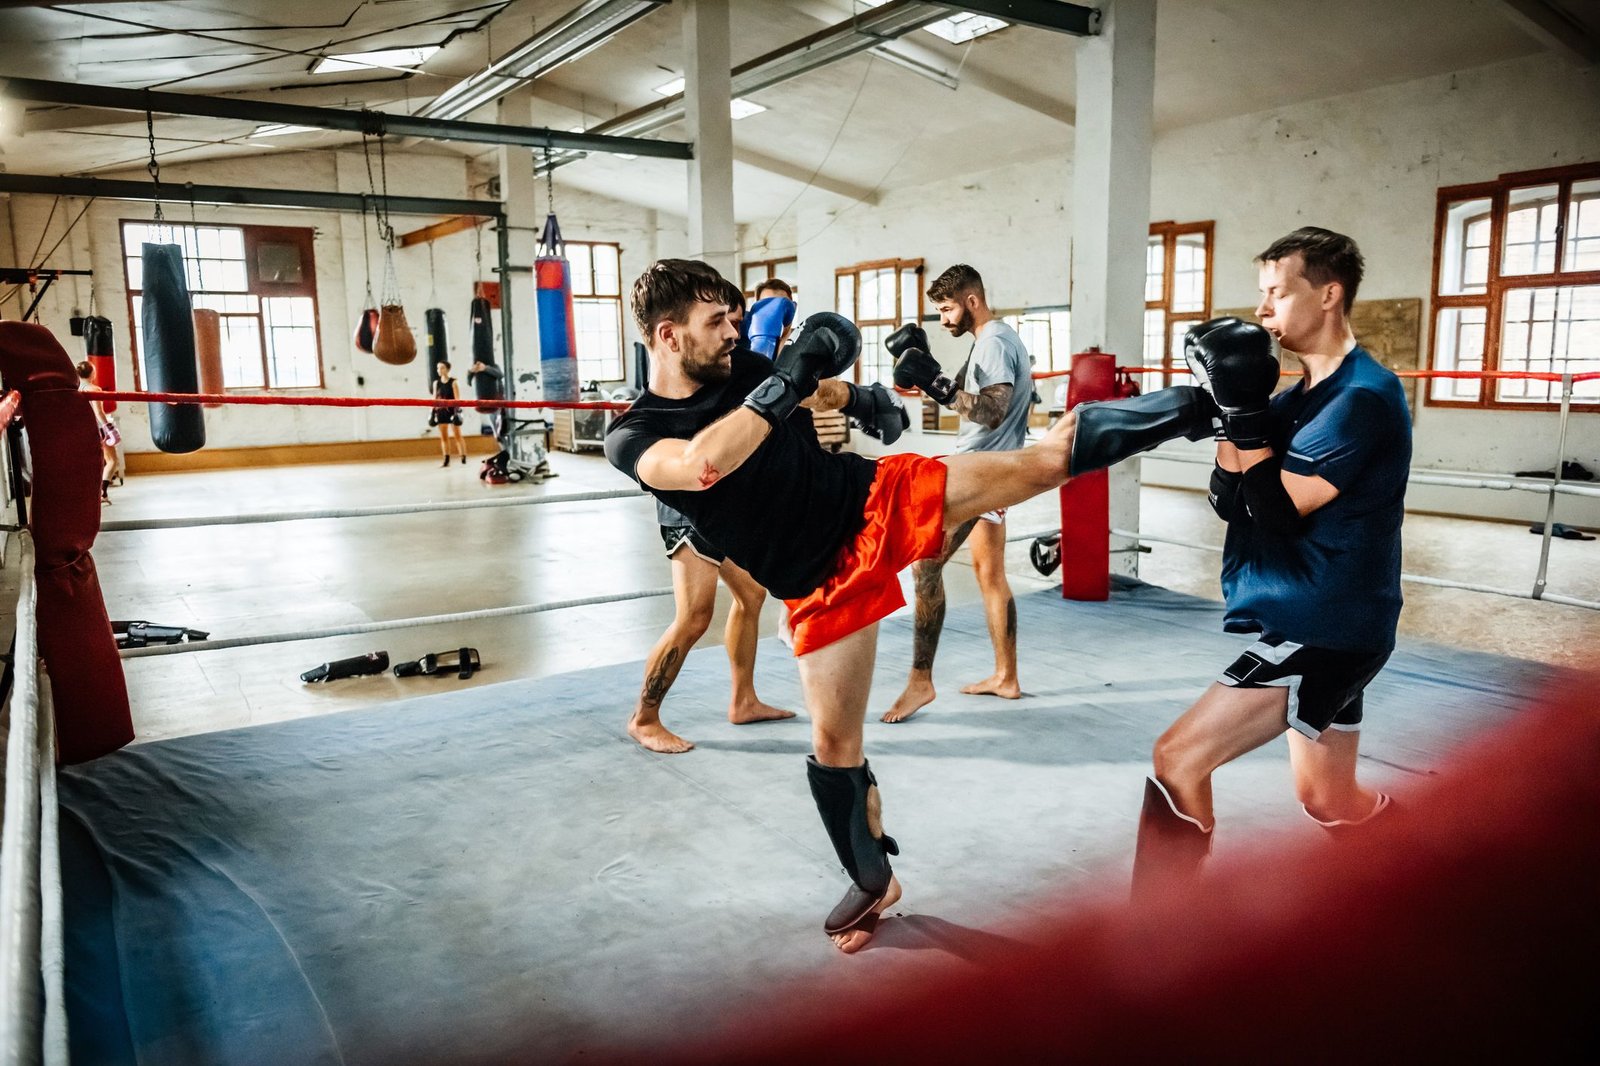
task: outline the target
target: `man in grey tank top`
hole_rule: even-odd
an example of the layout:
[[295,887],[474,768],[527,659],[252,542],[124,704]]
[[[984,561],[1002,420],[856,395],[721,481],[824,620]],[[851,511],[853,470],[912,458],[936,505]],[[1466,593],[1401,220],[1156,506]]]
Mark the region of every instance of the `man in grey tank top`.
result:
[[[1030,357],[1016,332],[992,313],[980,274],[969,265],[950,266],[926,291],[939,312],[941,325],[954,337],[972,335],[975,343],[947,405],[960,416],[955,453],[1015,450],[1024,447],[1033,395]],[[963,687],[962,693],[1020,698],[1016,664],[1016,609],[1005,571],[1006,514],[1003,510],[984,514],[948,533],[943,554],[914,564],[916,596],[913,663],[905,688],[881,719],[890,723],[905,720],[936,697],[932,669],[945,612],[943,566],[963,543],[969,544],[995,654],[995,671],[991,677]],[[912,346],[927,350],[926,336],[911,339]]]

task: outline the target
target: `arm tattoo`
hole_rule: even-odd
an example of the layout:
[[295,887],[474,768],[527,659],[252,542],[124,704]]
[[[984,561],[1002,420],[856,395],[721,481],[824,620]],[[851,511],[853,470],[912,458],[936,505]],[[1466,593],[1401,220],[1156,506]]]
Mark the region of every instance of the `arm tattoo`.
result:
[[1013,384],[1005,383],[985,387],[977,394],[964,391],[958,392],[952,408],[961,416],[992,429],[998,428],[1008,411],[1014,391]]
[[701,489],[708,488],[720,479],[721,473],[707,460],[704,464],[703,471],[698,475],[698,479]]

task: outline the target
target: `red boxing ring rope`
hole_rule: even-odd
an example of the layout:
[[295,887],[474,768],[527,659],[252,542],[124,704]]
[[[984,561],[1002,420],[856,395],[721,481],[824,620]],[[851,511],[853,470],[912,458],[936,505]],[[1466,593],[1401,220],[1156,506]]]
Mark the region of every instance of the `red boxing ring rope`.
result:
[[470,397],[440,399],[409,397],[373,397],[240,395],[101,390],[81,394],[93,400],[107,399],[137,403],[150,403],[345,407],[458,407],[524,409],[626,410],[630,404],[610,401],[532,401],[482,400]]

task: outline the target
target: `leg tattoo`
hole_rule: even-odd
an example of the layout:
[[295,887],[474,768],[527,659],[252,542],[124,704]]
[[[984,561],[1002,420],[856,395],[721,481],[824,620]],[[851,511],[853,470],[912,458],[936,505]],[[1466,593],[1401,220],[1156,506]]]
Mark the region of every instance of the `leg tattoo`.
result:
[[641,696],[641,705],[648,709],[655,709],[659,707],[675,679],[678,669],[680,653],[678,648],[672,647],[667,649],[658,668],[647,677]]

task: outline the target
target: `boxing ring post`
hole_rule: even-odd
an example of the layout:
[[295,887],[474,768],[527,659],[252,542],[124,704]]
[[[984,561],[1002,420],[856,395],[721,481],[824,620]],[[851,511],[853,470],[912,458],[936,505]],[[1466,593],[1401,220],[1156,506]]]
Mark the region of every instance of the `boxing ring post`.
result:
[[[1101,470],[1068,480],[1059,490],[1061,521],[1062,596],[1067,599],[1096,602],[1110,599],[1109,471]],[[1071,355],[1066,404],[1067,411],[1082,403],[1114,399],[1116,392],[1116,368],[1114,356],[1095,349]]]

